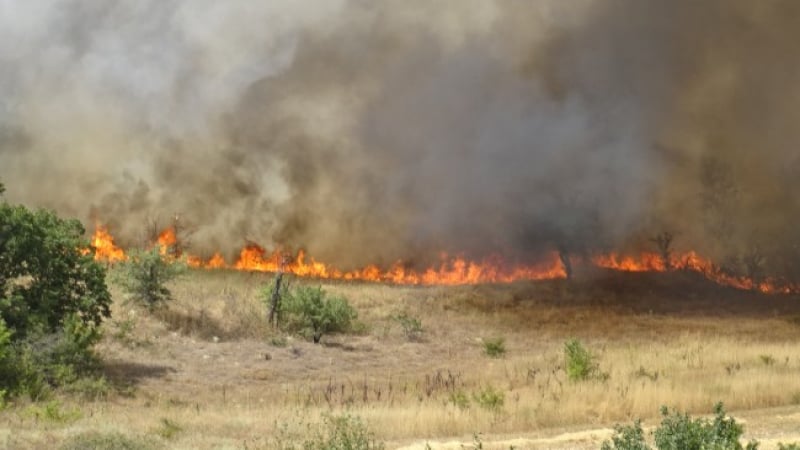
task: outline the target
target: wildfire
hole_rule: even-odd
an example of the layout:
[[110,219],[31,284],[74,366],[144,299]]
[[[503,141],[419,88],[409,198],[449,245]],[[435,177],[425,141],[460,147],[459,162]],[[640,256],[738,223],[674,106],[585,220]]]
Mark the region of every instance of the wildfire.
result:
[[92,247],[95,249],[95,259],[105,261],[112,263],[121,261],[126,258],[123,250],[115,245],[113,237],[104,226],[97,226],[91,242]]
[[[160,233],[155,244],[162,255],[172,257],[183,256],[188,265],[195,268],[271,272],[282,271],[302,277],[338,280],[356,280],[415,285],[455,285],[510,282],[520,280],[541,280],[566,278],[567,274],[558,253],[554,252],[547,255],[537,264],[523,265],[508,265],[499,257],[489,258],[479,261],[472,261],[459,256],[440,255],[439,265],[416,271],[399,261],[387,269],[371,265],[355,270],[343,271],[314,259],[301,250],[293,256],[279,250],[270,252],[256,244],[251,243],[242,248],[236,261],[229,265],[219,252],[206,260],[194,255],[179,255],[174,250],[178,242],[174,227],[169,227]],[[589,260],[592,265],[604,269],[632,272],[662,272],[670,270],[688,270],[700,273],[709,279],[719,284],[747,290],[758,290],[765,293],[785,293],[800,292],[800,286],[788,286],[770,278],[756,281],[747,277],[732,275],[723,271],[710,260],[692,252],[667,256],[652,252],[643,252],[637,256],[614,253],[592,256]],[[124,251],[115,245],[113,237],[105,227],[97,226],[92,241],[96,259],[112,263],[127,259]]]

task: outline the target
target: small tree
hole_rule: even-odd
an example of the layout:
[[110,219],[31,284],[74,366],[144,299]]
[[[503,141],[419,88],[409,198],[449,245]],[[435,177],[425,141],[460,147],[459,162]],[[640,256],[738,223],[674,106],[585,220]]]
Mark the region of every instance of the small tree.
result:
[[171,293],[165,284],[183,273],[186,265],[178,261],[168,261],[165,256],[160,254],[157,248],[148,250],[136,250],[131,253],[126,261],[120,264],[118,271],[115,275],[115,280],[128,295],[130,300],[144,306],[151,312],[168,301],[172,298]]
[[270,324],[276,327],[279,325],[281,313],[281,299],[286,297],[289,292],[289,285],[288,280],[284,280],[284,272],[280,269],[272,281],[261,290],[261,299],[268,310],[267,317]]
[[0,206],[0,392],[27,393],[33,398],[38,398],[48,386],[69,383],[93,366],[92,346],[99,340],[101,322],[110,316],[111,298],[105,283],[105,269],[94,261],[92,251],[81,224],[75,220],[65,220],[48,211],[31,211],[22,206],[15,206],[2,202]]
[[353,322],[357,317],[357,312],[344,297],[328,297],[326,292],[321,287],[299,286],[289,291],[283,300],[282,311],[285,315],[287,326],[291,329],[310,333],[315,343],[319,343],[322,335],[334,332],[340,332],[348,330]]

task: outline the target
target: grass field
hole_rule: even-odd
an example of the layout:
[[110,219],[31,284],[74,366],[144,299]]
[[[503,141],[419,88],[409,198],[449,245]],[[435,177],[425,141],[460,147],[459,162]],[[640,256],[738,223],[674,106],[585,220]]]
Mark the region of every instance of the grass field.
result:
[[[322,284],[328,291],[347,296],[360,313],[356,334],[324,336],[321,346],[268,328],[258,293],[272,276],[224,271],[193,271],[173,284],[174,303],[154,316],[124,304],[115,290],[114,318],[108,322],[100,352],[111,391],[87,386],[80,394],[58,394],[52,401],[32,405],[22,400],[0,412],[0,447],[52,449],[97,433],[109,439],[128,439],[146,448],[273,448],[314,432],[326,415],[357,415],[390,448],[471,448],[475,432],[488,448],[598,448],[614,424],[643,418],[646,426],[657,425],[659,406],[666,405],[697,414],[707,414],[718,400],[745,425],[745,437],[761,439],[763,448],[776,448],[777,442],[800,441],[800,298],[768,296],[718,287],[688,273],[650,274],[599,273],[576,280],[454,287],[413,287],[355,283]],[[586,380],[569,381],[565,369],[564,342],[575,337],[591,353],[594,368]],[[419,320],[422,330],[405,329],[397,315]],[[503,341],[493,357],[486,354],[487,343]],[[96,390],[100,399],[83,398]]]

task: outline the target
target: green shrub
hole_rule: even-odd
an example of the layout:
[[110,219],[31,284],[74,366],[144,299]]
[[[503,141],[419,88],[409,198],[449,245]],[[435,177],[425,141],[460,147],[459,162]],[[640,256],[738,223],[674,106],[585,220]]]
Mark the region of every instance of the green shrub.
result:
[[483,340],[483,348],[484,354],[492,358],[498,358],[504,355],[506,351],[505,344],[505,339],[502,337],[497,337]]
[[109,317],[111,298],[105,283],[105,269],[93,260],[93,252],[88,241],[83,238],[84,230],[78,221],[61,219],[49,211],[31,211],[21,206],[11,206],[4,202],[0,206],[0,388],[9,395],[28,394],[33,398],[43,398],[50,386],[72,382],[94,366],[94,356],[91,349],[100,337],[100,326],[103,320]]
[[627,426],[618,425],[614,427],[615,432],[610,442],[608,441],[602,443],[601,450],[650,450],[650,447],[647,445],[640,420],[636,420],[633,425]]
[[[714,409],[715,415],[712,421],[703,418],[693,419],[688,415],[670,411],[664,406],[661,411],[663,417],[660,425],[653,433],[655,443],[657,450],[755,450],[758,446],[757,441],[752,441],[743,447],[739,441],[743,432],[743,427],[731,417],[727,417],[722,404],[718,403]],[[641,427],[640,421],[636,421],[632,426],[617,426],[611,442],[607,441],[602,444],[602,450],[650,450]]]
[[488,386],[483,389],[473,394],[474,401],[481,407],[487,410],[496,412],[503,408],[504,404],[504,394],[490,386]]
[[173,297],[165,284],[185,272],[186,267],[182,262],[173,260],[161,255],[158,248],[147,250],[135,250],[130,253],[128,259],[120,264],[114,273],[113,279],[126,293],[130,301],[145,307],[151,312],[169,301]]
[[457,390],[450,395],[449,399],[451,403],[462,411],[468,409],[470,405],[470,401],[467,395],[461,390]]
[[405,312],[395,315],[394,319],[401,327],[406,337],[409,341],[419,341],[423,332],[422,322],[417,318],[412,316]]
[[571,339],[566,342],[564,347],[565,363],[565,370],[570,381],[579,381],[586,380],[595,375],[597,371],[597,367],[591,354],[578,339]]
[[30,333],[23,339],[12,344],[12,353],[5,359],[6,363],[1,369],[4,381],[14,388],[15,393],[23,393],[35,400],[46,398],[49,392],[49,388],[68,385],[77,381],[82,377],[90,376],[96,372],[98,361],[92,347],[100,340],[100,333],[97,328],[85,325],[80,319],[71,316],[66,319],[62,329],[51,334]]
[[78,379],[64,387],[64,391],[75,396],[79,397],[83,400],[92,401],[106,399],[113,388],[105,377],[94,377],[86,376]]
[[34,404],[28,407],[25,411],[25,415],[29,416],[39,421],[44,421],[61,424],[73,422],[81,418],[83,413],[77,408],[64,408],[56,399],[43,404]]
[[283,426],[272,440],[270,448],[285,450],[383,450],[385,445],[378,441],[373,434],[365,425],[360,418],[347,415],[339,416],[324,416],[322,424],[309,424],[305,434],[312,434],[310,438],[293,435],[288,432],[288,426]]
[[68,439],[58,448],[61,450],[84,450],[88,449],[97,450],[155,450],[162,447],[153,439],[141,437],[131,437],[117,432],[103,433],[91,431],[79,434]]
[[328,297],[326,292],[320,287],[299,286],[289,291],[284,299],[282,306],[287,328],[291,330],[299,331],[311,335],[315,343],[319,343],[322,336],[330,333],[347,331],[358,314],[344,297]]

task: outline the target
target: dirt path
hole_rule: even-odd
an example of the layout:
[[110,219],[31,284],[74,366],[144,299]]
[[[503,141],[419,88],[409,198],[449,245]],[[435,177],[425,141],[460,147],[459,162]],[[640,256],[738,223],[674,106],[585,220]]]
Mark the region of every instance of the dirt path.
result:
[[[548,434],[546,430],[539,433],[513,436],[479,436],[483,449],[506,449],[559,450],[573,449],[578,450],[599,449],[603,441],[609,439],[614,431],[610,428],[595,428],[590,430],[553,432]],[[779,443],[800,443],[800,406],[737,412],[731,412],[738,422],[745,426],[745,440],[755,439],[759,441],[761,450],[777,449]],[[425,450],[427,444],[433,449],[453,450],[472,449],[475,443],[472,438],[454,438],[423,442],[416,442],[408,444],[396,444],[398,450]],[[653,429],[645,427],[647,434]]]

